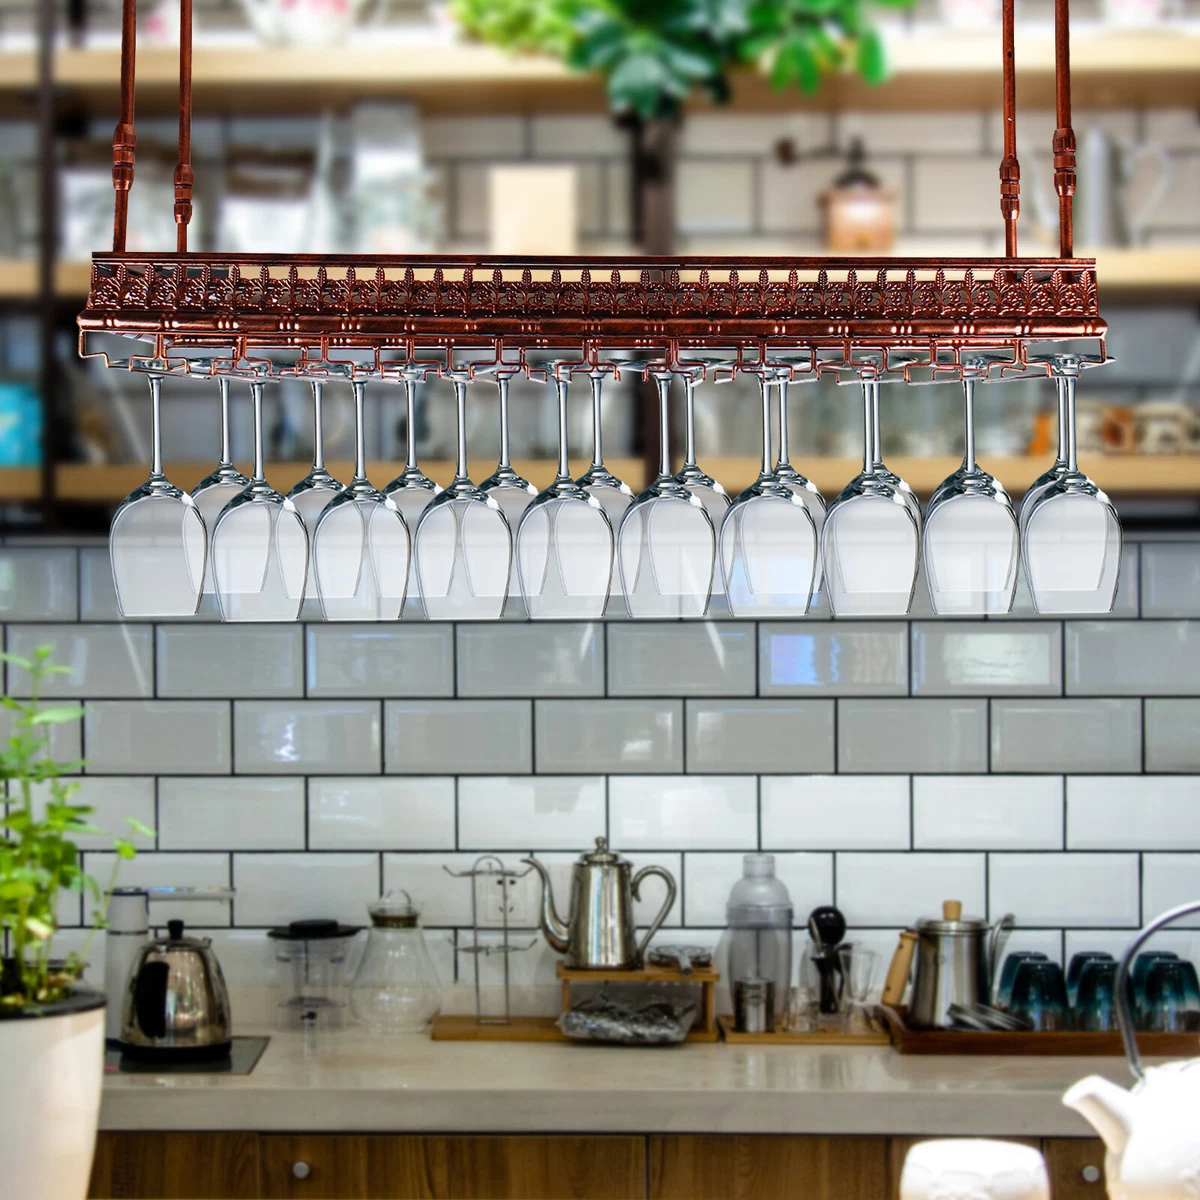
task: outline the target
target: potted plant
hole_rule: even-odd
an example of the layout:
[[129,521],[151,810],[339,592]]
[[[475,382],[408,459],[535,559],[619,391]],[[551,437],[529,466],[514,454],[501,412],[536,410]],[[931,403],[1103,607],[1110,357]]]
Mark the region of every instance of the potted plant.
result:
[[[851,67],[871,84],[886,78],[886,63],[880,31],[870,22],[866,0],[450,0],[450,11],[468,34],[512,51],[544,53],[559,58],[576,70],[598,72],[604,79],[610,108],[631,130],[633,138],[634,226],[645,254],[671,254],[674,240],[673,182],[676,134],[685,101],[698,89],[716,103],[726,103],[732,94],[731,74],[740,68],[764,68],[776,89],[795,85],[813,95],[826,75]],[[913,0],[874,0],[887,7],[906,8]]]
[[[0,772],[8,786],[8,808],[0,823],[0,926],[5,942],[0,979],[0,1150],[5,1194],[25,1200],[83,1200],[87,1192],[98,1118],[103,1067],[105,996],[79,982],[90,938],[102,925],[118,865],[136,854],[134,845],[117,837],[113,876],[104,887],[84,873],[74,836],[101,833],[87,822],[93,809],[71,802],[79,784],[65,777],[79,773],[82,762],[56,762],[48,753],[52,728],[80,720],[85,710],[77,704],[44,706],[40,698],[46,679],[70,670],[52,662],[53,647],[42,646],[28,659],[2,653],[0,660],[30,677],[29,698],[0,697],[12,720],[12,732],[0,753]],[[94,905],[92,929],[81,951],[54,958],[59,902],[64,890],[85,894]],[[130,818],[133,831],[152,836],[152,832]]]

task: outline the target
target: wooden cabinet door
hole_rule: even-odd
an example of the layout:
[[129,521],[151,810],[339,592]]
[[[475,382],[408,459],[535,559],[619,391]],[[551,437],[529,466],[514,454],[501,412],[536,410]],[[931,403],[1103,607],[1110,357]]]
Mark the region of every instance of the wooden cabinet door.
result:
[[328,1200],[641,1200],[645,1194],[645,1142],[641,1137],[508,1136],[432,1137],[379,1135],[289,1136],[266,1135],[262,1138],[263,1196],[269,1198]]
[[173,1133],[101,1132],[98,1136],[89,1195],[107,1200],[251,1200],[259,1195],[258,1134],[249,1133]]
[[1105,1200],[1107,1195],[1104,1174],[1104,1145],[1099,1139],[1085,1138],[1046,1139],[1043,1145],[1051,1187],[1051,1193],[1055,1200]]
[[884,1138],[848,1137],[679,1135],[650,1138],[650,1200],[880,1200],[887,1192],[887,1144]]

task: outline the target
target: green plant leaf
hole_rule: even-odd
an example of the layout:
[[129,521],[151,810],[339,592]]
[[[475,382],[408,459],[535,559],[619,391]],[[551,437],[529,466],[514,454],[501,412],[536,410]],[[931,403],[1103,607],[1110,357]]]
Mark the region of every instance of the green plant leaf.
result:
[[62,724],[80,720],[86,711],[86,707],[79,705],[67,705],[65,706],[56,706],[39,710],[32,718],[30,724],[35,725]]
[[45,922],[37,918],[30,916],[24,922],[25,926],[34,937],[40,940],[44,940],[52,937],[55,931],[54,925]]
[[888,71],[885,52],[881,36],[875,28],[868,28],[862,32],[858,39],[856,51],[856,63],[858,71],[868,83],[879,84],[887,78]]
[[125,822],[134,833],[149,838],[154,838],[156,835],[156,830],[150,827],[133,817],[126,817]]

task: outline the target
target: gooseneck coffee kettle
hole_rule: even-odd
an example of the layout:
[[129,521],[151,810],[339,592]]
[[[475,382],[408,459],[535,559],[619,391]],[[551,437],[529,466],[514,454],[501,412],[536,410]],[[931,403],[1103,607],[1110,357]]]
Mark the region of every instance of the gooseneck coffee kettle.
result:
[[[652,864],[633,874],[632,863],[609,849],[605,837],[597,837],[595,850],[584,854],[572,865],[570,898],[567,921],[563,921],[556,910],[548,868],[532,856],[521,861],[539,871],[542,887],[541,929],[552,949],[565,955],[565,966],[576,969],[633,969],[641,965],[646,947],[671,911],[677,894],[675,879],[665,868]],[[668,886],[665,901],[639,944],[636,938],[634,902],[640,900],[639,885],[648,876],[660,876]]]

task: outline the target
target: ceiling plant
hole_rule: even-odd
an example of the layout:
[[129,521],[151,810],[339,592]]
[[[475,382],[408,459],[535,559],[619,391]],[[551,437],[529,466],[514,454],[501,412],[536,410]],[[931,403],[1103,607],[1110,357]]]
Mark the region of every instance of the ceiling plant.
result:
[[[557,57],[573,69],[602,75],[611,111],[629,126],[633,134],[635,223],[646,253],[671,252],[674,217],[671,187],[677,127],[688,99],[697,91],[719,105],[730,101],[733,75],[740,69],[763,69],[776,89],[794,87],[812,96],[829,74],[851,69],[871,84],[881,82],[888,73],[882,39],[865,0],[449,0],[452,13],[469,34],[513,52],[535,52]],[[877,0],[884,7],[906,8],[913,0]]]
[[[9,670],[28,676],[27,696],[0,695],[12,731],[0,745],[0,772],[7,794],[7,807],[0,806],[0,1061],[6,1065],[0,1075],[0,1162],[5,1163],[5,1195],[82,1200],[86,1196],[98,1117],[103,1063],[105,997],[79,982],[91,936],[103,926],[117,869],[137,852],[128,838],[113,838],[114,864],[111,877],[102,884],[85,872],[77,838],[102,834],[90,822],[94,808],[75,801],[82,761],[57,761],[50,752],[53,730],[80,721],[85,710],[78,704],[42,703],[47,682],[70,669],[53,662],[53,647],[40,646],[30,658],[0,653]],[[92,906],[92,927],[81,950],[55,955],[60,903],[66,893],[81,893]],[[153,836],[153,831],[129,818],[131,832]]]

